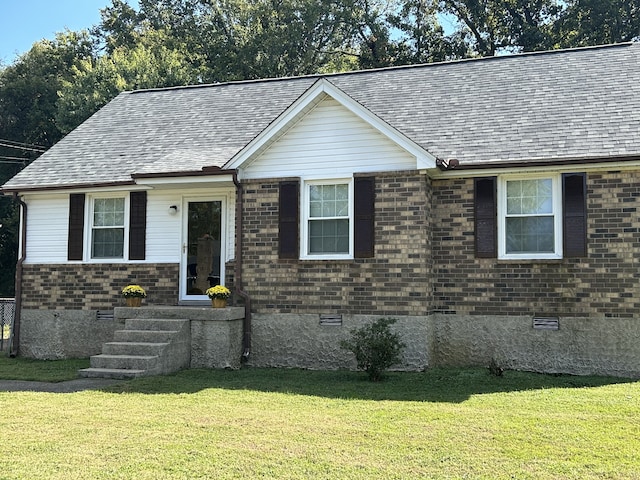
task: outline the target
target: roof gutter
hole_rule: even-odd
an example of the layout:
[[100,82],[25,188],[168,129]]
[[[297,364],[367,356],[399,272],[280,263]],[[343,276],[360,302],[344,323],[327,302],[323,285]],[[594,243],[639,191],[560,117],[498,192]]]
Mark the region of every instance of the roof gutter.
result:
[[32,186],[20,185],[13,187],[1,187],[0,192],[5,194],[12,193],[15,197],[19,192],[23,193],[28,192],[55,191],[62,191],[78,189],[83,189],[107,187],[116,187],[136,185],[137,184],[133,181],[122,181],[98,183],[69,184]]
[[27,204],[19,197],[17,193],[14,193],[14,199],[18,201],[21,207],[20,230],[20,256],[17,261],[16,265],[15,286],[15,302],[14,323],[11,331],[10,350],[10,357],[15,357],[19,354],[20,340],[20,331],[22,303],[22,280],[23,266],[26,256],[26,246]]
[[606,157],[584,158],[585,157],[565,158],[551,158],[546,160],[520,161],[497,161],[478,164],[463,162],[456,159],[446,160],[438,159],[436,164],[439,169],[443,171],[452,170],[480,170],[539,167],[558,167],[562,166],[607,164],[623,162],[635,162],[640,161],[640,155],[635,154],[631,155],[622,155]]
[[251,330],[252,326],[251,319],[251,298],[248,293],[243,290],[242,285],[243,242],[243,223],[242,219],[243,205],[243,189],[241,184],[238,179],[236,169],[233,172],[233,181],[236,187],[237,194],[236,205],[235,233],[236,237],[234,275],[234,290],[236,294],[243,298],[245,311],[243,323],[243,351],[241,359],[244,363],[248,361],[251,351]]
[[227,175],[233,172],[231,169],[227,170],[217,166],[206,166],[199,170],[185,171],[162,172],[152,173],[135,173],[131,174],[132,179],[142,179],[165,178],[188,177],[216,176],[219,175]]

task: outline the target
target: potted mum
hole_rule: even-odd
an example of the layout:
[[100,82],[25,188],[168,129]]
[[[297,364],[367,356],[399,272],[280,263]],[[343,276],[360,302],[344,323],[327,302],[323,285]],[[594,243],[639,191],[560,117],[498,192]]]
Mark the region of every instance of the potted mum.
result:
[[145,290],[141,286],[137,285],[128,285],[122,290],[122,294],[126,300],[127,306],[132,307],[140,307],[143,298],[147,297]]
[[217,285],[206,290],[206,295],[211,299],[213,308],[223,308],[227,306],[227,301],[231,294],[230,290],[224,286],[220,285]]

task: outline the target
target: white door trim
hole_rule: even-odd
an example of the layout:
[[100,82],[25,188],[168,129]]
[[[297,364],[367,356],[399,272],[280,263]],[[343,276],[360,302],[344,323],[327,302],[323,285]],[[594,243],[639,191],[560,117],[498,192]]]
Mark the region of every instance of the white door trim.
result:
[[182,201],[182,218],[181,251],[180,256],[179,303],[184,305],[187,304],[200,304],[209,303],[210,299],[205,295],[187,295],[187,278],[188,256],[187,242],[188,240],[188,207],[190,202],[221,202],[220,211],[220,284],[224,285],[225,279],[225,266],[227,258],[227,214],[228,196],[223,194],[213,194],[211,195],[183,196]]

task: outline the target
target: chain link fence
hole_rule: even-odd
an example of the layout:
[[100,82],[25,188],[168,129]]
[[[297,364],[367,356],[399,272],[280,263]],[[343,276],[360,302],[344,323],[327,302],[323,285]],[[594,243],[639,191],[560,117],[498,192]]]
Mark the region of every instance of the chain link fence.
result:
[[11,298],[0,298],[0,351],[4,351],[9,350],[10,345],[11,331],[12,331],[15,314],[15,299]]

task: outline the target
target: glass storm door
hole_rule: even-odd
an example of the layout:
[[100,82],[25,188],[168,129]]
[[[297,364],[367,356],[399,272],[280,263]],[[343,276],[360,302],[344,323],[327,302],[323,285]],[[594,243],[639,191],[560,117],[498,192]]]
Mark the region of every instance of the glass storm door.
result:
[[185,237],[182,250],[182,278],[181,299],[186,300],[209,300],[205,292],[209,287],[224,283],[224,269],[222,265],[223,251],[223,242],[222,201],[190,201],[185,202],[186,219],[185,224]]

